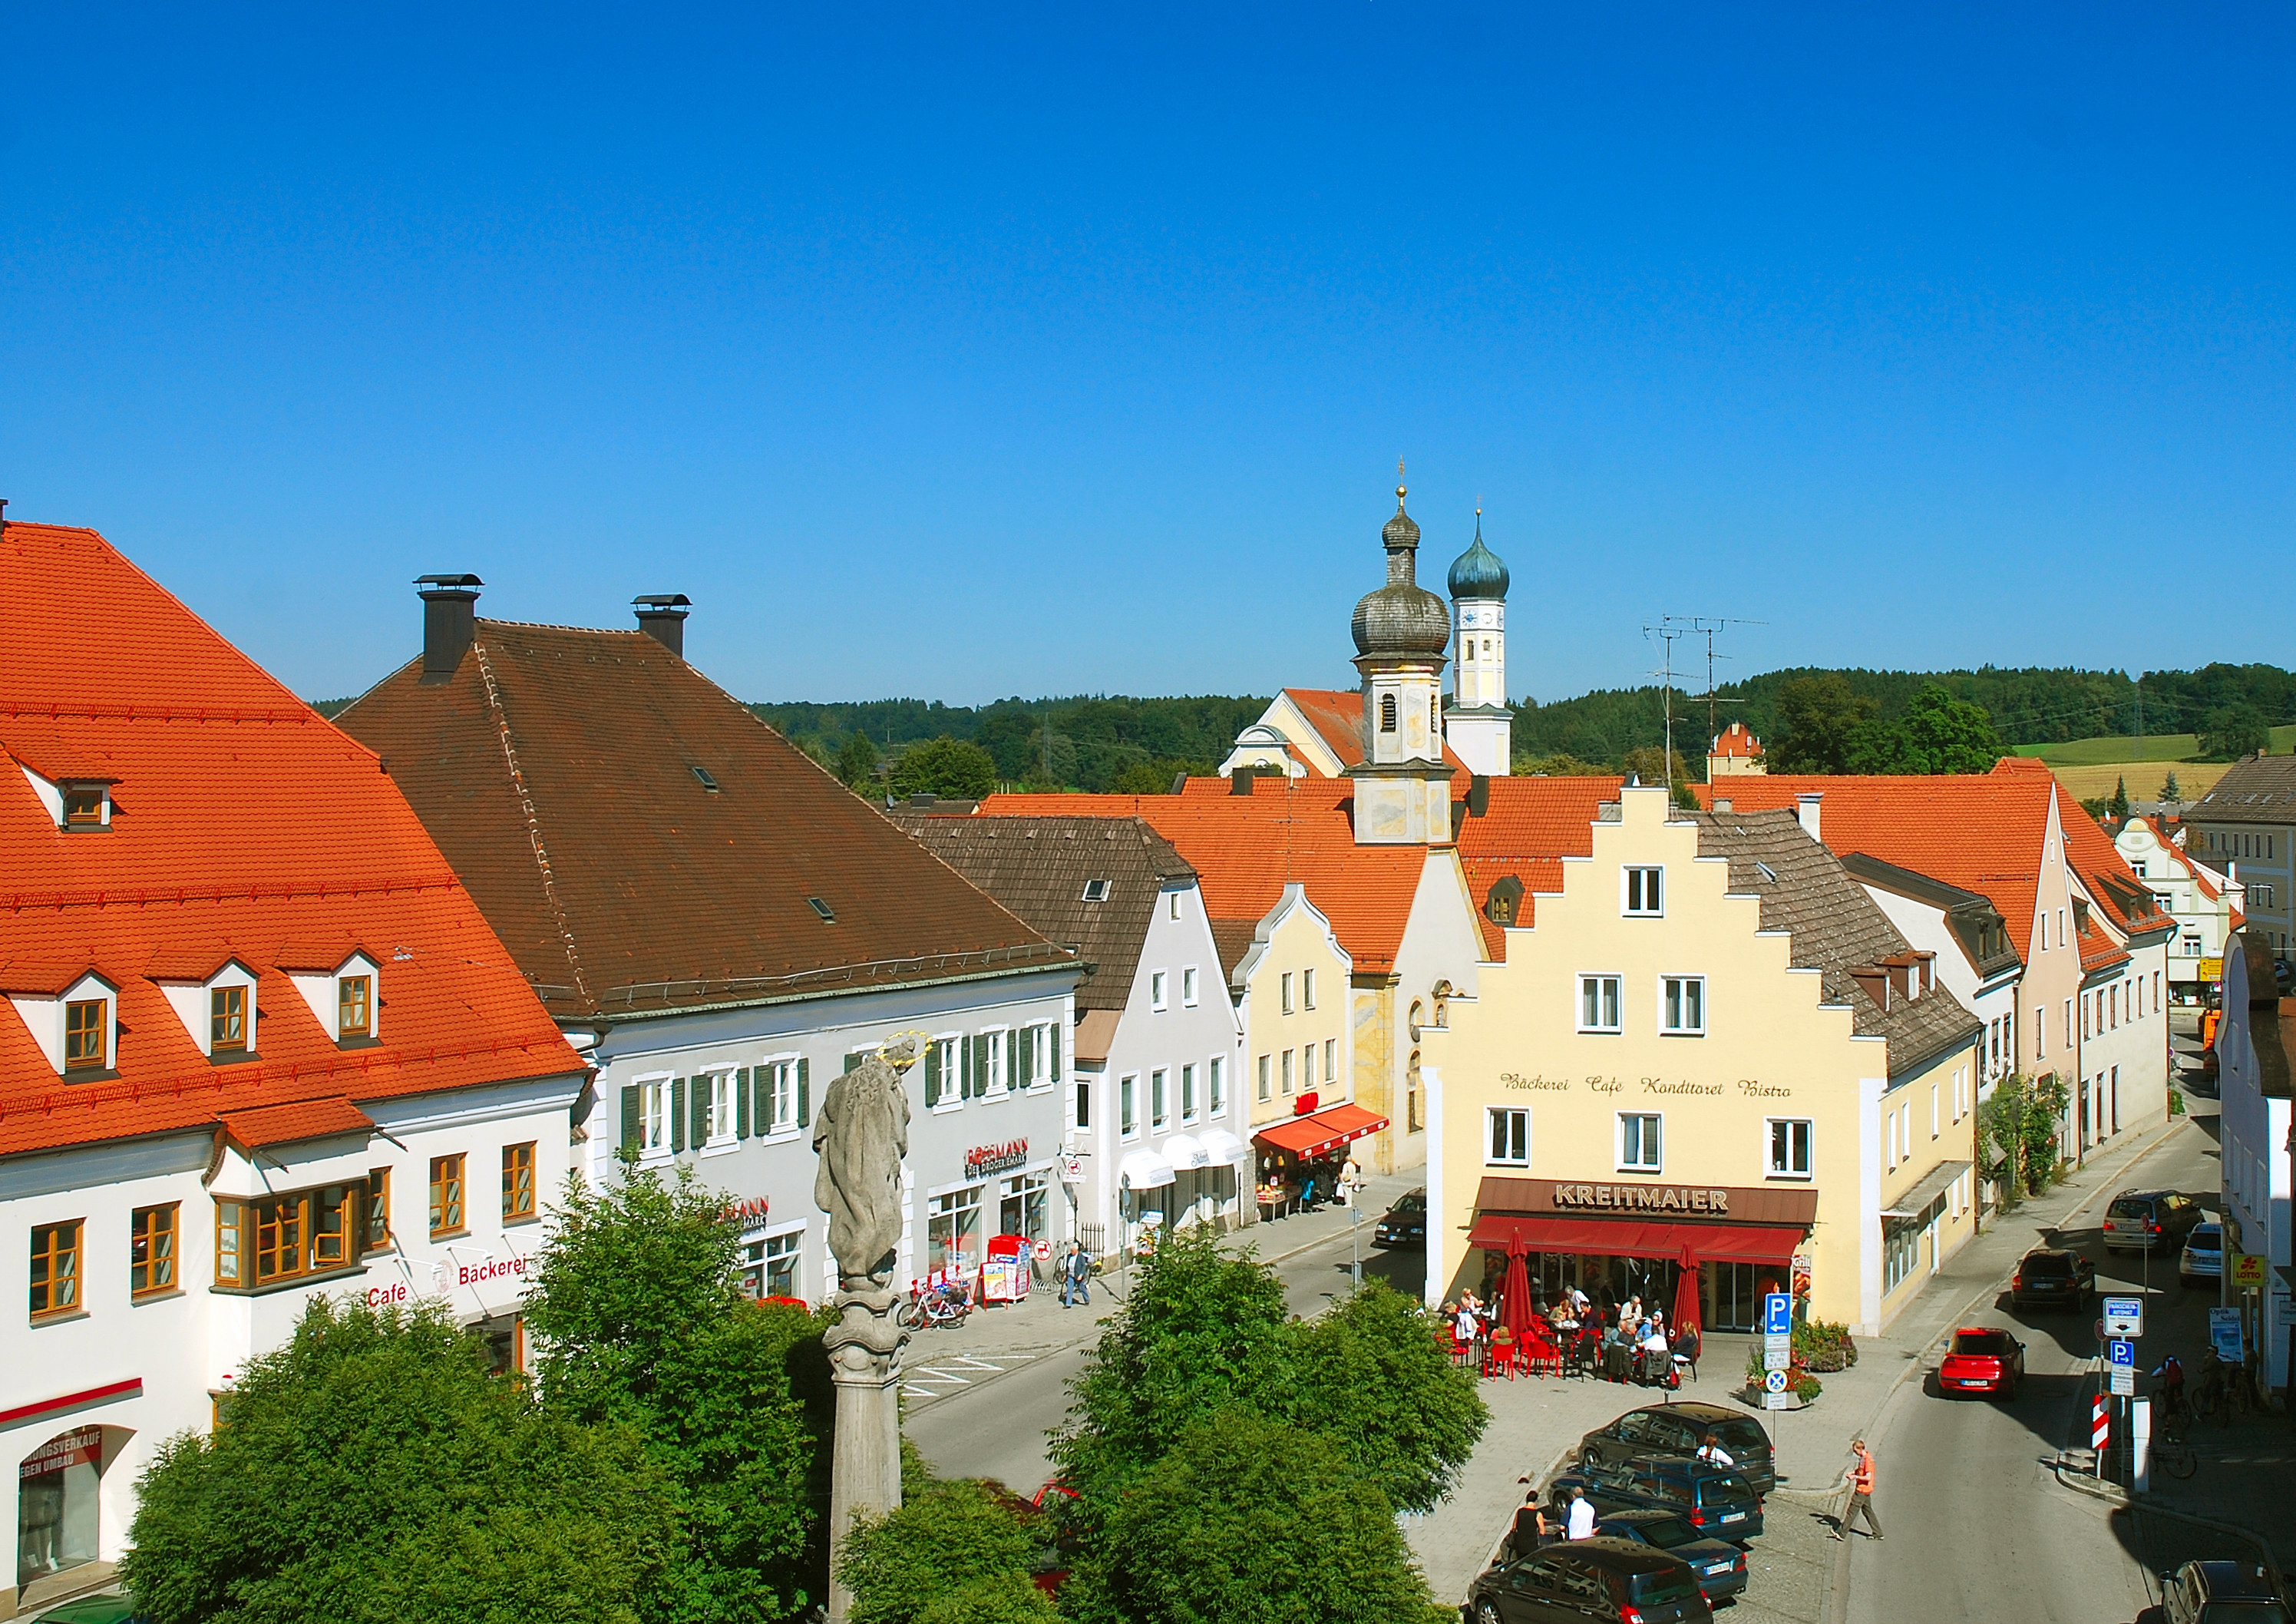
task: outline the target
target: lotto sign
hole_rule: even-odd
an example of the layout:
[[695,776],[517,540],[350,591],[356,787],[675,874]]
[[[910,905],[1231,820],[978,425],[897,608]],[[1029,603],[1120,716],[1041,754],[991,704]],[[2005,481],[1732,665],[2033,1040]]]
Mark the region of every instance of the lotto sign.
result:
[[2138,1298],[2107,1297],[2102,1302],[2103,1333],[2107,1338],[2137,1338],[2143,1334],[2143,1300]]
[[1769,1292],[1765,1295],[1764,1329],[1766,1336],[1790,1336],[1792,1329],[1792,1297],[1785,1292]]
[[1765,1391],[1773,1394],[1783,1394],[1786,1390],[1788,1377],[1785,1370],[1771,1369],[1765,1374]]
[[2233,1284],[2243,1289],[2262,1289],[2267,1284],[2267,1258],[2260,1254],[2237,1254],[2231,1259]]

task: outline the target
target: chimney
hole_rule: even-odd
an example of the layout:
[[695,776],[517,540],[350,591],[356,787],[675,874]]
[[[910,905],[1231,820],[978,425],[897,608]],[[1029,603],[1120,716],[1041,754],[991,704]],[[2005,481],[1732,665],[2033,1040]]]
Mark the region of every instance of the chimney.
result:
[[1471,775],[1470,786],[1465,804],[1469,816],[1483,816],[1488,815],[1491,778],[1487,775],[1476,774]]
[[1796,810],[1798,822],[1810,838],[1822,843],[1820,806],[1824,792],[1804,792],[1798,794]]
[[474,639],[476,589],[484,583],[472,574],[433,574],[416,578],[424,606],[423,684],[442,683],[451,678]]
[[633,600],[640,629],[661,644],[672,653],[683,659],[683,627],[690,610],[691,600],[682,594],[641,595]]

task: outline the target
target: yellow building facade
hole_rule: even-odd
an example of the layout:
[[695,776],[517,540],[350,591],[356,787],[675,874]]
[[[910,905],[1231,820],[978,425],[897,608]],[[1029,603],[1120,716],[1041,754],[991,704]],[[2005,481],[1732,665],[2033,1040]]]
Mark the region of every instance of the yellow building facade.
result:
[[1542,1296],[1569,1286],[1674,1310],[1685,1270],[1694,1268],[1701,1323],[1710,1328],[1752,1328],[1765,1292],[1793,1290],[1806,1314],[1874,1333],[1970,1233],[1972,1046],[1980,1028],[1834,857],[1787,812],[1714,816],[1671,810],[1663,789],[1625,788],[1590,826],[1587,855],[1562,858],[1560,891],[1535,890],[1505,933],[1505,962],[1482,965],[1475,995],[1450,1000],[1447,1027],[1421,1034],[1430,1106],[1428,1300],[1482,1289],[1513,1251],[1527,1252]]
[[1255,930],[1253,941],[1238,961],[1233,976],[1244,1030],[1248,1120],[1252,1131],[1298,1114],[1303,1097],[1320,1103],[1349,1097],[1355,1071],[1355,1040],[1349,1019],[1352,964],[1324,915],[1310,901],[1302,884],[1292,883]]

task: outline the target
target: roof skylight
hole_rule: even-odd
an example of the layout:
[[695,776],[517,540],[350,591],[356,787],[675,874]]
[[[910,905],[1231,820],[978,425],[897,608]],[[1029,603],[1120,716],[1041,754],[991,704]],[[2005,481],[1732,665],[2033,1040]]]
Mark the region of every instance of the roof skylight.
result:
[[808,904],[824,923],[836,923],[836,915],[832,907],[824,898],[817,897],[808,897]]
[[1106,900],[1110,892],[1110,881],[1104,878],[1095,878],[1086,882],[1080,900],[1086,902],[1096,903]]
[[707,793],[715,794],[719,792],[720,786],[710,773],[706,769],[699,766],[693,766],[690,769]]

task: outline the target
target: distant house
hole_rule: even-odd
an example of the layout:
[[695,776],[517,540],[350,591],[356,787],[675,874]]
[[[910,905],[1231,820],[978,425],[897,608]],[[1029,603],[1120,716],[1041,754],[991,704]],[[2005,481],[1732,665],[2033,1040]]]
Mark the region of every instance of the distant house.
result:
[[912,1107],[899,1267],[906,1277],[979,1264],[987,1238],[1006,1232],[1055,1244],[1069,1238],[1067,1203],[1053,1200],[1080,960],[981,893],[794,748],[684,659],[685,601],[641,599],[638,629],[592,630],[475,619],[475,577],[428,578],[422,652],[341,713],[338,725],[375,750],[504,941],[510,964],[595,1065],[606,1109],[578,1151],[584,1173],[603,1179],[621,1153],[656,1167],[686,1162],[739,1204],[751,1289],[816,1301],[834,1287],[809,1132],[812,1107],[829,1081],[898,1033],[920,1033],[927,1047],[909,1082]]
[[2160,907],[2175,920],[2178,932],[2166,956],[2171,990],[2186,1001],[2196,1001],[2222,973],[2222,962],[2231,934],[2243,923],[2242,887],[2227,876],[2236,863],[2228,859],[2220,871],[2190,854],[2159,816],[2131,816],[2114,835],[2115,847]]
[[1740,721],[1733,721],[1722,733],[1712,737],[1707,761],[1709,782],[1721,777],[1765,775],[1768,771],[1762,742]]
[[2245,887],[2243,910],[2251,928],[2283,962],[2292,956],[2292,938],[2296,938],[2296,755],[2247,757],[2228,769],[2205,794],[2186,808],[2184,821],[2192,833],[2187,847],[2192,856],[2212,865],[2234,866]]
[[2226,1301],[2245,1308],[2261,1386],[2284,1387],[2290,1380],[2292,1341],[2296,1341],[2296,1306],[2291,1300],[2292,1235],[2292,1095],[2296,1094],[2296,1000],[2279,997],[2271,947],[2261,935],[2245,929],[2235,933],[2226,956],[2222,1022],[2217,1043],[2221,1061],[2220,1160],[2226,1250],[2267,1259],[2267,1281],[2251,1297],[2226,1282]]

